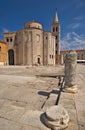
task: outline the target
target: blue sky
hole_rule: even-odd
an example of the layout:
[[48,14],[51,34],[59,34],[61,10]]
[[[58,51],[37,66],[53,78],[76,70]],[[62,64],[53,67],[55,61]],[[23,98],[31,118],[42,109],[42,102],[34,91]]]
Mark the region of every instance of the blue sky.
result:
[[8,32],[16,31],[23,28],[25,22],[28,21],[37,21],[41,23],[42,23],[44,31],[45,30],[51,31],[51,24],[53,20],[54,15],[56,11],[58,15],[61,27],[61,49],[85,49],[85,0],[46,0],[0,0],[0,40],[3,40],[3,32]]

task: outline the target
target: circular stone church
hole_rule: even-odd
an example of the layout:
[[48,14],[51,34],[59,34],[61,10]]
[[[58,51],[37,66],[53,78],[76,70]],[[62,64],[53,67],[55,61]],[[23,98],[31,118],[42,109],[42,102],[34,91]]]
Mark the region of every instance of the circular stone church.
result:
[[4,41],[6,42],[7,46],[7,64],[12,65],[37,65],[35,64],[42,65],[55,65],[56,57],[57,59],[56,54],[59,55],[60,53],[60,23],[59,25],[57,14],[54,17],[54,19],[52,25],[52,32],[44,31],[41,23],[32,21],[33,22],[27,22],[24,24],[24,28],[15,32],[10,32],[4,33]]

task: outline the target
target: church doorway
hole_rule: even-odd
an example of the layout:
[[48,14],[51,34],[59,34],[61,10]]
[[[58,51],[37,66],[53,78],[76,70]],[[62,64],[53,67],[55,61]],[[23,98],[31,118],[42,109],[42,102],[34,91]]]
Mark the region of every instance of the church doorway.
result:
[[8,55],[9,65],[14,65],[14,52],[11,48],[8,52]]
[[40,64],[40,58],[38,58],[38,64]]

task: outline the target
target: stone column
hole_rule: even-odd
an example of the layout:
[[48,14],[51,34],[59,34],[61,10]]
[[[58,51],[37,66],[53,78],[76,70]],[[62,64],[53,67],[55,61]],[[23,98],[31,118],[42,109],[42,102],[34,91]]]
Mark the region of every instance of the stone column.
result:
[[75,93],[79,90],[77,90],[76,79],[76,73],[77,59],[77,53],[74,51],[69,52],[66,56],[65,65],[65,82],[64,89],[63,90],[67,92]]
[[63,55],[62,53],[61,55],[61,64],[63,65],[64,64]]
[[61,106],[52,106],[46,110],[44,117],[44,121],[46,125],[47,126],[53,130],[62,130],[67,128],[68,126],[69,120],[69,116],[67,110]]

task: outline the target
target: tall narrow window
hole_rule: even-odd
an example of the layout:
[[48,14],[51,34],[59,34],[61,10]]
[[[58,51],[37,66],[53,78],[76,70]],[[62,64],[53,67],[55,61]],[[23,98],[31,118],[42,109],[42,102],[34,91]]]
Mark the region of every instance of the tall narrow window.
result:
[[52,54],[52,58],[53,60],[53,56]]
[[2,48],[1,47],[0,45],[0,52]]
[[58,38],[58,36],[56,36],[56,41]]
[[41,35],[37,34],[37,42],[41,41],[40,40],[40,36]]
[[53,26],[53,32],[55,32],[55,28]]
[[58,31],[58,27],[56,27],[56,33]]
[[51,55],[48,56],[51,58]]
[[12,40],[14,39],[10,38],[10,42],[14,41]]
[[9,38],[7,38],[6,41],[9,42]]

